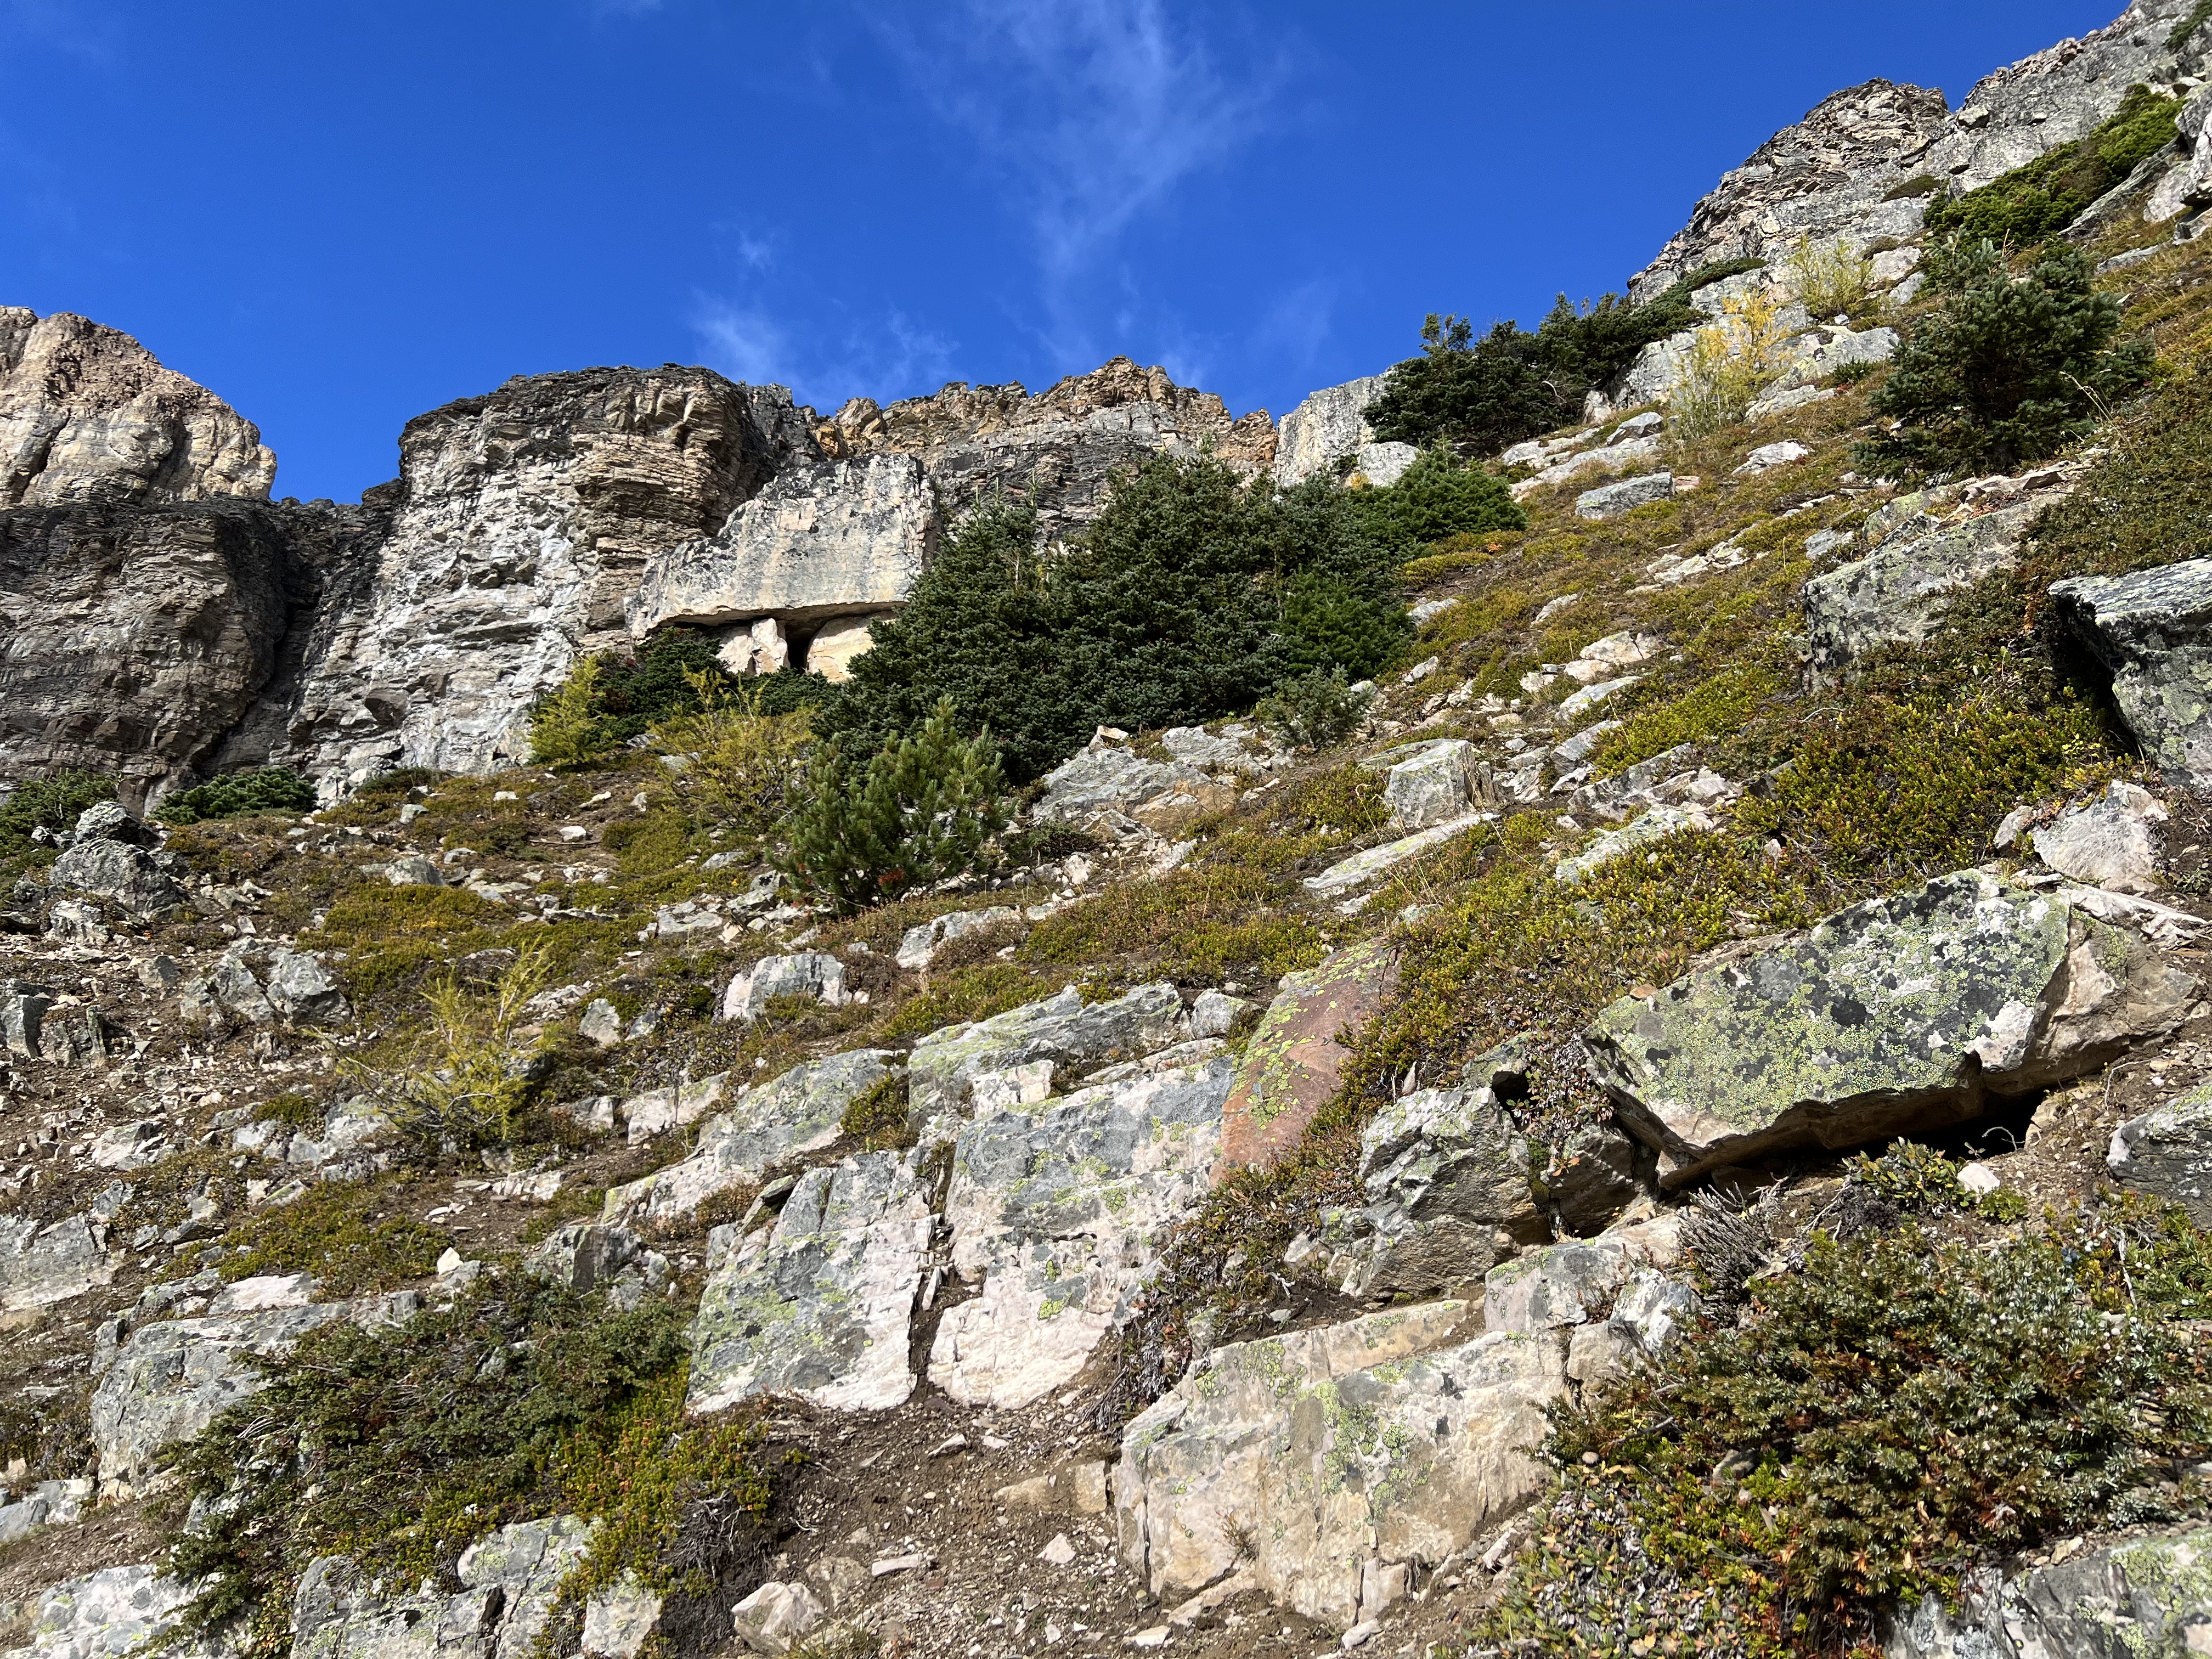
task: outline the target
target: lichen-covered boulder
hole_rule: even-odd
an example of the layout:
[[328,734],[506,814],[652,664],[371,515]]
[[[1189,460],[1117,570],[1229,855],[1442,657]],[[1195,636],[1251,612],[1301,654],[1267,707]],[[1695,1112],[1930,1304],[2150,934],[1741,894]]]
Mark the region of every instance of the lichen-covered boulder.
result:
[[1676,1186],[1719,1166],[1801,1147],[1844,1148],[1899,1134],[1923,1133],[1979,1115],[1990,1098],[2021,1095],[2081,1074],[2175,1029],[2200,1006],[2201,987],[2169,954],[2057,895],[1971,870],[1834,914],[1802,937],[1724,956],[1650,995],[1626,997],[1603,1012],[1585,1035],[1594,1074],[1613,1097],[1625,1126],[1659,1152],[1662,1182]]
[[401,1323],[418,1311],[421,1299],[411,1291],[351,1302],[276,1309],[221,1316],[155,1321],[132,1331],[98,1382],[91,1401],[90,1426],[104,1499],[143,1492],[164,1468],[164,1450],[201,1432],[222,1411],[261,1390],[268,1378],[251,1360],[286,1352],[307,1333],[334,1320],[349,1319],[365,1326]]
[[1020,921],[1020,913],[1010,907],[998,906],[978,910],[952,912],[906,931],[894,957],[897,967],[917,973],[927,968],[937,952],[945,945],[964,937]]
[[1462,739],[1442,739],[1426,744],[1389,766],[1383,799],[1395,826],[1412,832],[1462,817],[1469,809],[1475,790],[1476,752],[1474,744]]
[[1238,799],[1238,786],[1220,781],[1208,772],[1181,761],[1155,761],[1137,755],[1123,742],[1103,734],[1045,777],[1045,792],[1032,811],[1037,823],[1058,823],[1113,838],[1151,833],[1168,836],[1180,832],[1208,813],[1226,810]]
[[197,1659],[211,1650],[209,1644],[191,1640],[182,1632],[180,1616],[195,1595],[192,1586],[166,1576],[153,1565],[134,1565],[106,1568],[52,1587],[39,1595],[27,1644],[9,1653],[6,1659],[118,1659],[146,1650],[158,1639],[161,1651],[184,1659]]
[[105,837],[76,842],[58,856],[48,873],[48,885],[54,893],[79,895],[110,902],[133,921],[153,922],[181,914],[186,897],[172,873],[173,855],[152,852],[131,842]]
[[915,1155],[869,1153],[807,1172],[793,1189],[773,1229],[744,1235],[734,1224],[718,1227],[710,1234],[708,1278],[689,1338],[694,1356],[686,1409],[708,1413],[763,1395],[795,1394],[828,1409],[884,1410],[905,1402],[916,1380],[908,1364],[908,1325],[933,1227],[927,1191]]
[[2071,578],[2054,584],[2050,590],[2056,609],[2112,676],[2112,692],[2124,718],[2147,756],[2160,766],[2169,781],[2197,788],[2212,787],[2212,559],[2198,558],[2122,576]]
[[1440,1561],[1541,1488],[1546,1475],[1528,1454],[1545,1434],[1544,1407],[1565,1389],[1563,1347],[1557,1339],[1498,1332],[1465,1339],[1474,1310],[1467,1303],[1446,1301],[1215,1350],[1209,1363],[1127,1425],[1112,1485],[1121,1556],[1157,1597],[1188,1595],[1240,1567],[1281,1605],[1343,1628],[1380,1612],[1405,1563]]
[[886,1077],[899,1057],[894,1051],[859,1049],[796,1066],[738,1095],[727,1109],[702,1123],[694,1155],[641,1179],[608,1190],[601,1218],[610,1224],[667,1220],[693,1211],[705,1200],[735,1186],[757,1184],[772,1164],[829,1147],[842,1133],[842,1116],[853,1102]]
[[1883,1650],[1887,1659],[2132,1659],[2202,1653],[2212,1645],[2212,1531],[2191,1528],[2120,1542],[2003,1578],[1993,1569],[1967,1574],[1955,1611],[1935,1597],[1887,1618]]
[[270,957],[264,992],[268,1003],[287,1021],[301,1024],[339,1023],[350,1016],[350,1006],[340,985],[318,954],[279,948]]
[[908,1058],[910,1112],[915,1123],[965,1114],[975,1102],[978,1081],[1039,1064],[1058,1071],[1086,1069],[1141,1056],[1167,1047],[1184,1036],[1186,1023],[1181,1000],[1172,985],[1159,983],[1137,987],[1118,999],[1087,1005],[1075,988],[981,1021],[944,1029],[917,1042]]
[[647,1248],[642,1239],[623,1228],[580,1222],[557,1228],[524,1258],[528,1271],[580,1294],[599,1291],[609,1293],[619,1306],[633,1307],[644,1294],[662,1291],[671,1276],[671,1266],[665,1256]]
[[1311,970],[1286,975],[1243,1051],[1224,1114],[1222,1157],[1224,1170],[1271,1165],[1300,1139],[1316,1111],[1337,1091],[1350,1048],[1343,1039],[1377,1012],[1397,977],[1397,956],[1386,941],[1376,939],[1335,952]]
[[765,1012],[773,1000],[787,997],[805,997],[830,1006],[842,1006],[847,1000],[844,963],[829,952],[810,951],[763,957],[750,969],[733,977],[725,991],[720,1013],[722,1019],[750,1023]]
[[588,1548],[593,1528],[579,1517],[568,1516],[503,1527],[464,1551],[454,1570],[462,1589],[451,1596],[440,1592],[434,1578],[416,1588],[368,1577],[349,1557],[324,1557],[313,1561],[302,1574],[294,1598],[292,1659],[531,1659],[551,1614],[562,1579]]
[[1939,628],[1946,609],[1959,591],[1993,572],[2014,566],[2029,525],[2048,503],[2039,499],[1999,509],[1948,527],[1923,514],[1899,527],[1870,554],[1810,580],[1804,587],[1803,604],[1814,671],[1834,674],[1879,646],[1924,641]]
[[945,1207],[955,1269],[979,1294],[945,1310],[931,1350],[929,1378],[957,1403],[1016,1410],[1031,1404],[1077,1376],[1156,1260],[1159,1233],[1196,1206],[1218,1156],[1221,1114],[1231,1077],[1228,1060],[1218,1057],[1202,1064],[1085,1090],[1030,1109],[1002,1109],[981,1117],[958,1135]]
[[1577,518],[1587,520],[1604,520],[1624,515],[1639,507],[1674,499],[1676,487],[1674,474],[1663,471],[1599,487],[1582,494],[1576,501]]
[[2117,780],[2091,800],[2070,809],[2031,834],[2036,854],[2054,871],[2095,887],[2139,896],[2156,889],[2162,849],[2161,826],[2170,816],[2154,796],[2138,786]]
[[2185,1206],[2199,1226],[2212,1225],[2212,1084],[2206,1084],[2122,1124],[2112,1134],[2107,1154],[2107,1168],[2122,1186]]

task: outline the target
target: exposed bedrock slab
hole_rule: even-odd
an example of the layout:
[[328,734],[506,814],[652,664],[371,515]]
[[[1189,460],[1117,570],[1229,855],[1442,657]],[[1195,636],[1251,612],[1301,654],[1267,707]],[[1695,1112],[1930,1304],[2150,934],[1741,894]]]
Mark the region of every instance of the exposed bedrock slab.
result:
[[1820,672],[1836,672],[1878,646],[1923,642],[1937,630],[1946,609],[1960,591],[1990,574],[2015,565],[2027,527],[2048,502],[2039,500],[1990,513],[1949,527],[1923,517],[1898,530],[1870,554],[1808,581],[1802,596],[1814,668]]
[[2107,1155],[2108,1170],[2123,1186],[2185,1206],[2199,1226],[2212,1224],[2212,1085],[2203,1085],[2123,1124],[2113,1133]]
[[433,1579],[415,1589],[368,1577],[349,1557],[323,1557],[308,1564],[294,1595],[291,1659],[531,1659],[549,1620],[563,1577],[583,1558],[594,1529],[580,1517],[569,1516],[505,1526],[464,1551],[454,1570],[461,1589],[453,1595],[440,1594]]
[[1279,1603],[1342,1628],[1379,1610],[1398,1564],[1438,1561],[1542,1489],[1546,1475],[1527,1454],[1544,1436],[1543,1407],[1565,1389],[1563,1346],[1558,1338],[1499,1332],[1456,1342],[1475,1310],[1449,1300],[1214,1351],[1208,1364],[1128,1424],[1112,1482],[1121,1556],[1156,1596],[1182,1596],[1241,1566]]
[[702,1122],[692,1156],[633,1182],[609,1189],[601,1217],[608,1224],[668,1220],[691,1212],[708,1199],[735,1186],[757,1184],[770,1166],[827,1147],[838,1139],[842,1115],[855,1099],[884,1079],[901,1056],[891,1051],[860,1049],[799,1065],[738,1095],[727,1109]]
[[1310,392],[1279,422],[1273,466],[1274,481],[1285,489],[1333,469],[1338,461],[1353,455],[1374,437],[1364,412],[1382,393],[1388,378],[1378,374]]
[[1935,1598],[1885,1618],[1883,1652],[1888,1659],[2144,1659],[2200,1653],[2212,1642],[2212,1530],[2185,1528],[2129,1540],[2005,1577],[1987,1568],[1966,1576],[1957,1611]]
[[2112,695],[2135,738],[2170,781],[2201,789],[2212,787],[2212,559],[2197,559],[2118,577],[2079,577],[2054,583],[2050,594],[2063,617],[2112,676]]
[[1335,952],[1311,970],[1286,975],[1243,1052],[1224,1116],[1222,1169],[1271,1165],[1297,1143],[1314,1115],[1339,1089],[1350,1050],[1345,1039],[1377,1012],[1397,981],[1398,958],[1386,941],[1377,939]]
[[869,1153],[807,1172],[793,1189],[773,1229],[743,1236],[736,1226],[718,1227],[710,1236],[707,1283],[690,1334],[694,1360],[686,1409],[705,1414],[762,1395],[792,1394],[829,1409],[884,1410],[905,1402],[916,1381],[908,1363],[908,1324],[933,1226],[929,1196],[913,1155]]
[[1586,1035],[1594,1074],[1613,1097],[1626,1126],[1660,1152],[1662,1179],[1677,1185],[1720,1165],[1801,1147],[1843,1148],[1900,1133],[1924,1132],[1979,1115],[1990,1097],[2023,1094],[2088,1072],[2138,1045],[2171,1032],[2202,1005],[2202,987],[2166,952],[2056,895],[1967,871],[1835,914],[1802,937],[1741,952],[1692,972],[1649,997],[1626,997],[1602,1012]]
[[68,1300],[110,1280],[115,1270],[105,1248],[106,1224],[92,1215],[76,1215],[45,1225],[28,1217],[0,1216],[0,1312],[18,1312]]
[[288,1352],[306,1334],[335,1320],[349,1319],[367,1327],[400,1323],[418,1311],[421,1298],[410,1291],[345,1303],[271,1309],[260,1312],[151,1322],[132,1331],[98,1382],[91,1402],[90,1427],[104,1498],[125,1497],[144,1490],[165,1466],[164,1450],[198,1434],[225,1408],[260,1391],[267,1378],[250,1360]]
[[1168,1047],[1186,1034],[1187,1019],[1179,996],[1170,984],[1143,985],[1105,1003],[1086,1004],[1075,988],[978,1022],[946,1028],[921,1039],[908,1056],[910,1116],[918,1126],[937,1117],[966,1115],[979,1102],[979,1085],[1020,1068],[1042,1066],[1045,1081],[1142,1056]]
[[194,1596],[193,1587],[167,1576],[149,1564],[108,1567],[54,1586],[39,1595],[26,1645],[10,1651],[5,1659],[125,1659],[125,1656],[155,1650],[179,1659],[198,1659],[220,1649],[221,1644],[191,1640],[182,1632],[180,1614]]
[[1156,1257],[1158,1235],[1200,1199],[1218,1152],[1221,1115],[1231,1074],[1225,1057],[1200,1065],[1084,1090],[1029,1109],[1002,1109],[980,1118],[958,1135],[945,1207],[955,1269],[979,1294],[945,1312],[932,1349],[929,1377],[957,1402],[1014,1410],[1031,1404],[1076,1376],[1121,1314]]
[[640,636],[668,622],[713,626],[771,616],[788,624],[897,607],[905,601],[933,550],[938,526],[933,492],[921,463],[911,456],[885,453],[787,470],[738,508],[712,536],[684,543],[651,562],[629,611],[631,630]]

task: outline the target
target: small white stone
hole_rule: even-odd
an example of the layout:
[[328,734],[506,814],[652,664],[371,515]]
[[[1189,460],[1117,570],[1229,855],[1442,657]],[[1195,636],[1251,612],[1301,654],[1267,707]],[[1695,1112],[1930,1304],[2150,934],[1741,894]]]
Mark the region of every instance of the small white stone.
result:
[[1127,1645],[1140,1649],[1158,1649],[1166,1645],[1170,1634],[1170,1627],[1164,1624],[1133,1634],[1127,1638]]
[[1073,1564],[1076,1558],[1075,1548],[1065,1533],[1056,1534],[1039,1553],[1039,1558],[1054,1567],[1066,1567]]
[[1960,1185],[1978,1196],[1984,1196],[1999,1190],[2002,1184],[1999,1176],[1984,1163],[1978,1161],[1963,1165],[1957,1172],[1957,1178]]

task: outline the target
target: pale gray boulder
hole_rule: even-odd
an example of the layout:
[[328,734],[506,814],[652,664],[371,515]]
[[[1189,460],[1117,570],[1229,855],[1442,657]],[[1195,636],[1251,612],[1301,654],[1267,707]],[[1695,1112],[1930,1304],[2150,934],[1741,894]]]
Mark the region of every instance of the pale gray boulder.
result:
[[104,1219],[80,1213],[45,1225],[29,1217],[0,1216],[0,1311],[19,1312],[69,1300],[111,1280],[117,1267],[106,1249],[106,1226]]
[[1904,1133],[1923,1133],[1978,1115],[1991,1100],[2025,1094],[2082,1074],[2174,1030],[2202,1006],[2202,987],[2169,953],[2063,896],[1972,870],[1836,913],[1800,938],[1727,953],[1649,996],[1627,996],[1604,1011],[1585,1035],[1594,1076],[1613,1097],[1625,1126],[1659,1152],[1663,1182],[1676,1186],[1722,1165],[1809,1146],[1840,1149]]
[[228,954],[218,962],[209,978],[209,991],[217,1005],[237,1019],[256,1025],[270,1024],[277,1018],[260,981],[240,955]]
[[1020,913],[1011,907],[995,906],[978,910],[952,912],[906,931],[894,956],[897,967],[917,973],[927,968],[937,952],[943,947],[969,935],[1021,921]]
[[848,999],[845,986],[845,964],[834,955],[823,951],[805,951],[762,958],[750,969],[733,977],[726,989],[720,1012],[721,1019],[749,1023],[764,1013],[772,1000],[792,996],[806,997],[829,1006],[842,1006]]
[[946,1028],[921,1039],[908,1056],[910,1121],[919,1125],[935,1118],[967,1115],[984,1080],[1028,1067],[1043,1067],[1046,1080],[1141,1056],[1168,1047],[1184,1036],[1184,1016],[1180,997],[1169,983],[1140,986],[1110,1001],[1087,1005],[1073,986],[1048,999],[975,1023]]
[[2111,1138],[2106,1160],[2109,1171],[2124,1187],[2185,1206],[2199,1226],[2212,1225],[2212,1085],[2202,1085],[2152,1110],[2122,1123]]
[[368,1577],[349,1557],[319,1557],[302,1572],[293,1601],[291,1659],[531,1659],[550,1619],[563,1578],[585,1555],[593,1528],[574,1516],[505,1526],[464,1551],[453,1571],[461,1589],[448,1596],[430,1579],[413,1589]]
[[690,1335],[694,1356],[686,1409],[702,1415],[764,1395],[797,1395],[827,1410],[884,1410],[904,1403],[916,1382],[908,1361],[908,1323],[935,1223],[916,1157],[883,1152],[808,1170],[793,1190],[773,1228],[746,1235],[733,1224],[716,1228],[710,1236],[707,1281]]
[[1676,489],[1674,474],[1663,471],[1597,488],[1578,495],[1576,505],[1577,517],[1587,520],[1605,520],[1623,515],[1640,507],[1673,499]]
[[580,1294],[607,1292],[620,1307],[634,1308],[644,1295],[665,1291],[672,1270],[667,1257],[648,1248],[638,1236],[621,1227],[577,1222],[557,1229],[525,1256],[524,1266],[532,1273]]
[[962,1129],[957,1141],[944,1213],[952,1235],[952,1267],[977,1293],[944,1313],[930,1356],[929,1378],[958,1404],[1023,1409],[1073,1379],[1127,1308],[1156,1258],[1161,1234],[1202,1199],[1219,1151],[1221,1116],[1232,1076],[1226,1056],[1197,1065],[1080,1091],[1032,1109],[995,1110]]
[[735,1631],[740,1641],[754,1653],[767,1656],[787,1655],[824,1617],[827,1609],[806,1584],[771,1580],[763,1584],[738,1603],[732,1613]]
[[1352,481],[1364,481],[1367,486],[1384,489],[1398,482],[1419,458],[1419,451],[1414,445],[1396,441],[1364,442],[1355,453]]
[[158,1641],[161,1651],[184,1659],[198,1659],[221,1650],[218,1644],[191,1639],[183,1630],[180,1614],[194,1597],[194,1587],[164,1575],[155,1565],[133,1565],[105,1568],[55,1586],[39,1595],[26,1645],[9,1653],[5,1659],[120,1659],[145,1651]]
[[55,1005],[52,989],[25,981],[0,979],[0,1042],[3,1042],[8,1052],[21,1059],[35,1060],[42,1056],[42,1036],[46,1018]]
[[690,1212],[708,1198],[735,1187],[757,1184],[772,1165],[823,1150],[841,1135],[842,1115],[854,1101],[885,1079],[901,1057],[894,1051],[859,1049],[796,1066],[737,1096],[727,1109],[702,1122],[693,1155],[640,1180],[609,1189],[601,1217],[606,1224],[665,1222]]
[[2147,757],[2160,767],[2169,781],[2198,789],[2212,787],[2212,559],[2196,559],[2121,576],[2073,578],[2053,584],[2050,592],[2058,612],[2112,677],[2112,691],[2120,712]]
[[1835,673],[1880,646],[1923,642],[1936,633],[1950,603],[1969,585],[2016,563],[2028,528],[2046,503],[2032,501],[1996,510],[1949,526],[1923,514],[1893,532],[1869,554],[1812,579],[1804,587],[1803,604],[1814,669],[1821,673]]
[[1474,744],[1462,739],[1442,739],[1425,744],[1389,766],[1383,795],[1395,828],[1414,832],[1459,818],[1468,812],[1478,792],[1478,759]]
[[1058,823],[1111,837],[1178,833],[1209,812],[1226,810],[1238,799],[1237,785],[1221,781],[1209,771],[1180,760],[1154,761],[1138,756],[1123,741],[1103,733],[1046,776],[1044,793],[1031,811],[1037,823]]
[[1966,1574],[1957,1610],[1934,1598],[1886,1615],[1881,1631],[1885,1659],[2140,1659],[2201,1652],[2212,1629],[2212,1530],[2186,1528],[2118,1541],[2004,1577],[1996,1568]]
[[1206,1364],[1127,1425],[1112,1482],[1121,1556],[1156,1597],[1181,1600],[1240,1568],[1277,1603],[1341,1629],[1380,1614],[1406,1584],[1405,1564],[1439,1562],[1542,1489],[1547,1477],[1529,1454],[1544,1437],[1544,1407],[1565,1391],[1564,1355],[1558,1339],[1501,1332],[1468,1337],[1477,1310],[1465,1302],[1445,1301],[1214,1350]]
[[180,914],[186,898],[174,878],[174,855],[155,853],[127,841],[103,837],[76,842],[58,856],[48,872],[48,885],[54,893],[82,896],[112,905],[133,922],[156,922]]
[[155,1321],[132,1330],[95,1386],[89,1422],[103,1499],[143,1492],[165,1468],[170,1450],[198,1433],[222,1411],[266,1387],[267,1376],[249,1360],[288,1352],[303,1334],[341,1318],[372,1328],[404,1322],[419,1310],[420,1298],[412,1291],[355,1301],[221,1316]]
[[270,956],[264,992],[268,1002],[283,1019],[295,1024],[339,1024],[351,1018],[350,1006],[341,987],[319,954],[280,947]]
[[2117,780],[2091,801],[2070,809],[2030,835],[2035,851],[2048,866],[2073,879],[2110,890],[2140,896],[2157,889],[2163,838],[2159,828],[2169,817],[2165,808],[2148,790]]

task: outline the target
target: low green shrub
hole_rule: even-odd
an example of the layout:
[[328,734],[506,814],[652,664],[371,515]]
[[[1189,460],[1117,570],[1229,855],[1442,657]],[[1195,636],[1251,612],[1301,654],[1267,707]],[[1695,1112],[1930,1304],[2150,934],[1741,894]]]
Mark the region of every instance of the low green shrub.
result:
[[1413,556],[1425,547],[1461,534],[1526,531],[1528,520],[1504,482],[1478,463],[1462,464],[1448,447],[1437,444],[1425,450],[1391,486],[1354,489],[1348,498],[1357,517],[1378,544],[1401,558]]
[[0,806],[0,863],[18,863],[42,851],[32,839],[33,830],[62,830],[70,828],[87,808],[115,799],[115,778],[84,771],[64,771],[16,787]]
[[2101,196],[2124,181],[2139,163],[2174,140],[2181,100],[2160,98],[2141,85],[2130,88],[2118,111],[2087,137],[2056,149],[1980,188],[1930,206],[1923,227],[1929,237],[1960,236],[1969,241],[1985,240],[2016,248],[2032,247],[2057,235]]
[[350,1061],[349,1073],[373,1090],[402,1131],[429,1155],[464,1152],[512,1141],[520,1113],[534,1094],[531,1064],[544,1041],[532,1041],[523,1029],[528,1018],[526,1005],[548,983],[550,954],[546,942],[534,939],[519,948],[489,996],[474,994],[448,971],[422,994],[429,1018],[405,1065],[387,1070]]
[[254,1607],[258,1637],[281,1641],[298,1577],[315,1557],[344,1553],[370,1572],[407,1584],[451,1570],[466,1545],[507,1523],[570,1510],[605,1522],[580,1579],[604,1583],[628,1566],[664,1590],[675,1585],[665,1559],[692,1504],[711,1498],[757,1517],[765,1509],[769,1487],[752,1455],[758,1437],[741,1423],[688,1426],[682,1415],[686,1355],[682,1311],[658,1297],[625,1311],[513,1269],[495,1269],[454,1300],[394,1328],[368,1330],[342,1320],[310,1333],[288,1354],[259,1360],[269,1385],[252,1400],[221,1415],[179,1462],[181,1490],[167,1531],[168,1570],[199,1586],[191,1614],[201,1629]]
[[788,848],[779,865],[799,888],[830,900],[845,915],[977,869],[987,861],[988,839],[1005,826],[1007,815],[999,755],[988,728],[972,738],[960,736],[948,697],[916,728],[862,759],[846,744],[818,744],[807,769],[801,803],[787,821]]
[[921,1036],[949,1025],[982,1019],[1053,994],[1060,981],[1012,963],[992,961],[933,975],[928,988],[900,1005],[880,1032],[880,1040],[890,1042]]
[[1324,672],[1316,671],[1285,681],[1255,706],[1255,717],[1268,732],[1294,749],[1311,751],[1333,748],[1346,741],[1358,728],[1372,701],[1372,691],[1355,691],[1340,666]]
[[450,1237],[395,1211],[400,1198],[387,1188],[335,1183],[319,1186],[290,1204],[256,1215],[226,1235],[218,1269],[226,1281],[271,1273],[309,1273],[318,1282],[318,1294],[331,1298],[353,1297],[430,1275],[440,1255],[454,1243]]
[[1753,1280],[1747,1313],[1690,1328],[1649,1370],[1630,1370],[1555,1413],[1544,1455],[1560,1480],[1525,1554],[1475,1638],[1511,1650],[1633,1652],[1662,1638],[1757,1656],[1834,1650],[1869,1635],[1873,1612],[1899,1601],[1954,1594],[1966,1565],[2100,1523],[2125,1495],[2157,1486],[2177,1459],[2203,1456],[2212,1418],[2191,1344],[2131,1297],[2096,1245],[2112,1224],[2094,1210],[2049,1233],[1982,1249],[1935,1243],[1912,1229],[1840,1243],[1815,1234],[1802,1272]]
[[842,1132],[860,1140],[868,1151],[902,1150],[919,1144],[918,1132],[909,1125],[908,1082],[902,1073],[890,1073],[852,1101],[841,1117]]
[[2141,342],[2116,343],[2121,319],[2118,301],[2094,291],[2087,262],[2071,247],[2045,252],[2026,276],[2015,279],[1994,242],[1970,238],[1933,249],[1926,266],[1930,287],[1944,301],[1913,327],[1869,406],[1893,420],[1893,430],[1859,446],[1858,463],[1869,472],[1922,475],[2008,470],[2049,455],[2081,436],[2149,374],[2151,348]]
[[166,823],[182,826],[205,821],[270,813],[293,813],[312,811],[318,805],[315,785],[288,768],[270,768],[254,772],[222,778],[168,797],[157,810],[156,816]]

